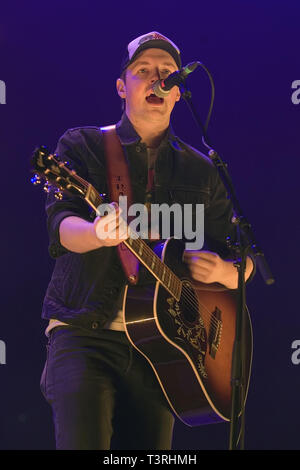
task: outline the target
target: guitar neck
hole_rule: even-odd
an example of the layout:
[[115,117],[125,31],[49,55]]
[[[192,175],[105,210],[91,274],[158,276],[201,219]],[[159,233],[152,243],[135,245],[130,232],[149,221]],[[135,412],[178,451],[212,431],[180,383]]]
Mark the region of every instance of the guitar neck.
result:
[[130,237],[125,241],[123,242],[139,260],[148,270],[162,285],[175,299],[179,301],[181,292],[181,280],[168,268],[145,242],[142,238],[134,238]]

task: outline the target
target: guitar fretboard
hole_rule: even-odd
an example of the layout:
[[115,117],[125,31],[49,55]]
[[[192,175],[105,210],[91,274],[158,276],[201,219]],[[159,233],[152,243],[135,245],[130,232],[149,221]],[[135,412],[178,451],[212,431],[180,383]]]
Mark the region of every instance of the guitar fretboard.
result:
[[160,259],[145,242],[142,238],[135,238],[129,237],[124,243],[143,264],[151,273],[174,298],[179,301],[181,292],[181,288],[182,284],[181,281]]

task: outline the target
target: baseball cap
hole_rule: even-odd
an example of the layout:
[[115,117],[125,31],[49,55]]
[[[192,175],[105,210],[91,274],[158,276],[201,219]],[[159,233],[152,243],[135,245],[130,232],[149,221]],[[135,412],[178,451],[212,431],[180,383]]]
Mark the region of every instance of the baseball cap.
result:
[[127,47],[121,66],[121,73],[132,63],[133,63],[139,53],[149,48],[155,48],[162,49],[166,51],[172,56],[180,70],[182,66],[180,52],[179,48],[175,44],[175,43],[168,38],[157,31],[154,31],[149,33],[142,35],[130,42]]

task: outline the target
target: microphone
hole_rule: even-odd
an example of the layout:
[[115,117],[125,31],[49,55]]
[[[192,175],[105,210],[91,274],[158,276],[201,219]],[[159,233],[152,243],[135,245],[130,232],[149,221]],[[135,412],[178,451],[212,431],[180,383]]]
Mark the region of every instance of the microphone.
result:
[[187,76],[197,68],[200,62],[192,62],[185,66],[180,71],[176,71],[171,74],[164,80],[159,80],[155,82],[152,88],[153,93],[157,96],[161,98],[165,97],[169,94],[171,89],[175,86],[180,86]]

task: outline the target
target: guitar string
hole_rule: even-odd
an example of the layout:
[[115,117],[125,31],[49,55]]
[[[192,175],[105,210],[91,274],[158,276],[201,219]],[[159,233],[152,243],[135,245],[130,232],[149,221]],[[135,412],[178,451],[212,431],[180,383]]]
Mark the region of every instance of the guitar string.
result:
[[[218,328],[220,324],[219,320],[212,316],[212,312],[210,312],[206,306],[205,306],[197,297],[195,301],[195,295],[191,294],[189,291],[184,289],[183,283],[167,265],[163,265],[163,263],[160,259],[143,240],[138,237],[139,243],[143,245],[143,250],[146,248],[147,253],[150,259],[157,258],[158,262],[156,269],[164,269],[165,273],[168,272],[168,275],[176,281],[181,286],[182,298],[194,309],[197,314],[199,313],[199,305],[205,311],[201,312],[203,318]],[[81,182],[83,186],[87,189],[91,186],[92,188],[94,187],[77,174],[76,175],[77,179]],[[96,203],[101,203],[101,198],[96,191]],[[62,165],[65,170],[72,176],[76,176],[64,165]],[[164,282],[161,280],[158,281],[164,286]],[[175,295],[172,296],[176,297]]]

